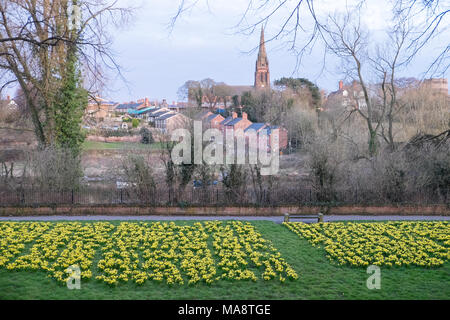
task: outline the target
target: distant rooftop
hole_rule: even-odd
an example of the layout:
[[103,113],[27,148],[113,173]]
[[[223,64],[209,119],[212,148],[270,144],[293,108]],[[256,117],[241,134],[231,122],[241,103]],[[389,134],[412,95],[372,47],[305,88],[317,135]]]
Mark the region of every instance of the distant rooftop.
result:
[[233,118],[234,117],[230,116],[228,117],[219,124],[223,125],[227,125],[228,123],[229,122],[233,120]]
[[225,124],[227,126],[233,126],[235,125],[243,119],[241,118],[237,118],[233,119]]
[[139,115],[150,111],[151,110],[155,109],[155,107],[147,107],[142,109],[136,110],[129,110],[128,113],[136,115]]
[[168,113],[172,111],[164,110],[163,110],[161,111],[155,112],[151,114],[151,117],[156,117],[156,118]]
[[220,115],[218,114],[213,114],[209,116],[205,119],[209,122],[213,120]]
[[165,114],[155,119],[158,120],[164,120],[168,119],[177,115],[178,114],[172,113],[168,114]]
[[143,104],[144,103],[134,103],[132,104],[121,104],[116,107],[116,109],[135,109]]
[[264,123],[254,123],[244,130],[246,133],[249,130],[255,130],[257,132],[261,129],[265,127],[267,125]]

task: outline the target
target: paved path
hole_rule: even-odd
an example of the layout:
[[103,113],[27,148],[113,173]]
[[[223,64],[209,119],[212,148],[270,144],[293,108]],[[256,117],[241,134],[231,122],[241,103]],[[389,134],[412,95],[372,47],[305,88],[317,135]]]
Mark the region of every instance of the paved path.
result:
[[[40,216],[38,217],[0,217],[0,221],[134,221],[138,220],[149,221],[154,220],[165,221],[188,220],[226,220],[263,221],[272,221],[276,223],[282,223],[285,217],[281,216],[267,216],[263,217],[251,216],[246,217],[238,216]],[[324,216],[324,221],[361,220],[381,221],[386,220],[413,220],[430,221],[443,220],[450,221],[450,216],[349,216],[351,215],[341,216],[332,215],[330,216]],[[303,219],[294,221],[302,221],[307,222],[312,221],[316,221],[316,219]]]

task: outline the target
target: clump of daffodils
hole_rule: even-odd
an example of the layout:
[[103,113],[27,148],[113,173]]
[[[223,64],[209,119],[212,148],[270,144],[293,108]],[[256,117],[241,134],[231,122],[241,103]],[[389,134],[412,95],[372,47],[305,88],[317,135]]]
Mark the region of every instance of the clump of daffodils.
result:
[[315,224],[293,223],[284,223],[287,227],[301,237],[306,238],[312,245],[324,248],[329,259],[341,265],[364,267],[371,265],[386,266],[400,266],[413,265],[423,267],[437,267],[441,266],[450,259],[450,223],[445,221],[437,222],[399,222],[377,223],[325,223]]
[[122,222],[117,226],[108,222],[83,223],[79,222],[63,222],[59,223],[41,222],[0,222],[0,266],[10,270],[45,270],[49,277],[65,283],[69,276],[66,271],[70,266],[76,265],[80,268],[82,280],[94,279],[112,286],[131,281],[141,286],[147,281],[155,281],[173,285],[205,283],[209,285],[222,279],[237,281],[256,281],[260,279],[269,280],[276,279],[283,283],[288,279],[297,279],[298,275],[287,263],[269,241],[263,239],[252,224],[244,222],[225,222],[209,221],[180,226],[174,223],[159,222],[149,223]]

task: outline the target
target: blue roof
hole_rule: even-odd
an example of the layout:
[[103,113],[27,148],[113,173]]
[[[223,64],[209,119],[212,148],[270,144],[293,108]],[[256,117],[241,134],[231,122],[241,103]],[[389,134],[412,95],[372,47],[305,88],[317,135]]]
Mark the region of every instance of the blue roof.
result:
[[167,114],[163,115],[157,118],[156,120],[165,120],[170,118],[176,115],[177,114]]
[[116,109],[135,109],[143,104],[141,103],[136,103],[132,104],[121,104],[116,107]]
[[242,120],[242,118],[236,118],[231,121],[225,124],[227,126],[233,126]]
[[233,120],[232,116],[230,116],[228,117],[219,124],[224,125],[225,125],[229,122]]
[[209,122],[211,121],[220,115],[217,114],[213,114],[209,116],[205,119]]
[[252,124],[243,131],[247,132],[249,130],[255,130],[257,132],[261,129],[265,127],[267,125],[264,123],[254,123]]
[[276,126],[276,125],[274,126],[268,126],[264,128],[261,132],[264,133],[268,133],[266,134],[271,135],[273,130],[279,129],[280,127],[281,126]]
[[165,114],[170,112],[171,111],[162,110],[164,111],[159,111],[151,114],[152,117],[159,117]]

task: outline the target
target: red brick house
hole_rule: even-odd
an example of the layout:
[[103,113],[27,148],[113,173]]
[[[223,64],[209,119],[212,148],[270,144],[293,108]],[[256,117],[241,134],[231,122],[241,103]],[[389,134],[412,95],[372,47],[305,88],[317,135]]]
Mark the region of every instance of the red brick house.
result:
[[103,118],[107,118],[112,116],[118,103],[112,102],[99,97],[95,97],[94,99],[89,100],[88,105],[85,111],[86,115],[90,117],[93,117],[98,119]]
[[219,114],[212,114],[207,117],[203,119],[203,126],[208,129],[210,128],[219,129],[220,131],[221,127],[220,123],[226,119],[221,115]]
[[242,117],[238,117],[236,112],[233,112],[231,117],[229,117],[220,123],[220,125],[225,135],[227,131],[228,132],[232,132],[235,133],[239,130],[242,130],[242,132],[249,127],[252,123],[248,118],[247,113],[243,112]]

